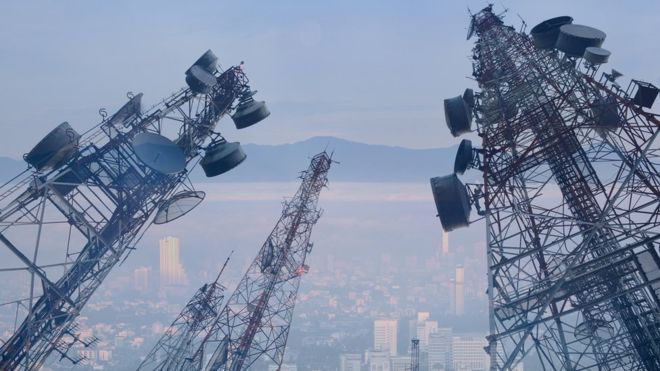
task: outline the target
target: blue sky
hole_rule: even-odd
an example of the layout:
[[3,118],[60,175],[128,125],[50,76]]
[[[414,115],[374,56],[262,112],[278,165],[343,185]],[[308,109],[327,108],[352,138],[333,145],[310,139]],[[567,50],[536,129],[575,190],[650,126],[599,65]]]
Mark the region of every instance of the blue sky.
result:
[[[18,157],[29,150],[45,133],[62,121],[68,121],[81,133],[99,121],[98,109],[105,106],[110,112],[124,103],[126,91],[145,92],[144,100],[149,106],[184,85],[184,70],[208,47],[214,50],[224,67],[246,60],[246,69],[260,98],[266,100],[273,114],[266,122],[238,133],[227,119],[220,128],[230,139],[264,144],[287,143],[318,135],[333,135],[358,141],[421,148],[444,146],[457,142],[446,130],[441,100],[459,93],[473,82],[465,78],[472,72],[468,57],[472,43],[465,40],[469,7],[476,12],[487,3],[480,1],[194,1],[5,1],[0,4],[0,117],[0,126],[5,130],[0,140],[0,155]],[[496,9],[510,8],[506,22],[519,26],[518,13],[532,26],[545,18],[566,14],[574,16],[575,22],[597,27],[609,34],[604,46],[614,52],[609,63],[626,75],[660,84],[657,62],[660,52],[656,28],[660,2],[580,1],[512,1],[496,2]]]

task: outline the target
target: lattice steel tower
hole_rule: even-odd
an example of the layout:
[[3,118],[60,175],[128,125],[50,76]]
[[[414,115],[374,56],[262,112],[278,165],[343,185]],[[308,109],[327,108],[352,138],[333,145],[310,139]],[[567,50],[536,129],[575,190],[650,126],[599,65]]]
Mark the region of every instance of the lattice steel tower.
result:
[[[660,164],[657,140],[660,123],[658,116],[645,110],[651,107],[659,91],[654,85],[633,79],[625,90],[616,81],[621,75],[618,71],[598,72],[611,53],[601,47],[606,35],[600,30],[572,23],[571,16],[552,18],[534,27],[529,35],[505,24],[490,6],[471,16],[468,38],[477,37],[473,53],[473,73],[481,91],[466,90],[464,95],[445,100],[446,121],[454,137],[470,131],[473,117],[483,146],[475,149],[469,140],[462,140],[456,157],[454,175],[430,179],[442,226],[447,231],[469,225],[472,205],[486,220],[490,319],[489,352],[492,369],[510,369],[524,359],[536,369],[660,370],[660,261],[658,254],[660,231]],[[472,167],[483,172],[483,184],[464,184],[456,177]]]
[[203,285],[195,294],[183,309],[139,366],[137,370],[190,370],[192,359],[195,352],[201,344],[201,340],[207,336],[220,311],[225,295],[225,287],[219,281],[229,261],[229,256],[214,281]]
[[322,212],[317,208],[320,191],[327,185],[327,174],[332,163],[331,156],[323,152],[313,157],[308,169],[301,174],[302,182],[294,197],[285,203],[281,217],[254,259],[232,295],[229,297],[208,334],[195,354],[192,369],[215,370],[230,370],[235,371],[248,369],[258,360],[269,360],[281,367],[301,276],[307,272],[306,258],[313,245],[310,241],[312,229]]
[[103,121],[81,136],[66,123],[59,125],[24,157],[30,168],[0,187],[0,240],[6,248],[0,251],[0,272],[3,276],[2,303],[0,310],[1,341],[0,370],[38,369],[53,351],[75,363],[79,360],[68,353],[74,343],[91,344],[77,334],[75,320],[91,296],[118,262],[127,257],[151,223],[164,223],[180,217],[202,201],[204,193],[193,189],[187,174],[200,161],[207,176],[219,175],[240,164],[246,157],[238,143],[227,142],[214,128],[225,114],[231,113],[236,127],[240,129],[256,123],[269,115],[264,103],[255,101],[241,65],[223,71],[218,69],[216,56],[209,50],[186,71],[186,81],[189,85],[145,112],[141,110],[141,94],[129,95],[130,101],[109,118],[102,109]]

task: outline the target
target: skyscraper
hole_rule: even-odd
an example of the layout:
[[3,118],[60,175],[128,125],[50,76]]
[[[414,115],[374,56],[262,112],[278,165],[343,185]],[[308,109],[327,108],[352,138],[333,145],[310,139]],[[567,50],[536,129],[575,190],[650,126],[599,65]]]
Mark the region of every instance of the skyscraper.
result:
[[449,233],[443,230],[442,233],[442,245],[441,247],[443,256],[447,255],[449,252]]
[[392,356],[397,356],[397,320],[387,320],[383,319],[374,321],[374,350],[379,351],[388,352]]
[[428,361],[429,365],[428,369],[431,371],[442,370],[448,370],[452,368],[452,361],[451,357],[453,333],[452,328],[438,328],[436,332],[430,334],[428,348]]
[[459,316],[464,314],[465,305],[464,302],[465,289],[464,286],[464,266],[460,264],[456,266],[455,275],[455,302],[454,300],[455,306],[455,314]]
[[362,359],[361,354],[349,353],[345,354],[340,354],[340,371],[361,371],[361,364]]
[[485,337],[473,336],[464,336],[460,337],[454,337],[452,340],[452,358],[453,368],[456,370],[466,370],[485,371],[489,369],[489,360],[488,355],[484,352],[484,348],[487,344]]
[[160,286],[179,285],[185,284],[186,279],[185,272],[180,260],[179,250],[180,246],[179,239],[175,237],[168,236],[160,240]]

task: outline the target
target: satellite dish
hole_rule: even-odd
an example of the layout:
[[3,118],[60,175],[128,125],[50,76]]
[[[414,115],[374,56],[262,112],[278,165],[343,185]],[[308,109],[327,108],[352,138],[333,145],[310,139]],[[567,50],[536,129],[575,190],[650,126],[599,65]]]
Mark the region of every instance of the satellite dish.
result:
[[431,186],[437,210],[443,229],[448,232],[458,228],[469,226],[469,218],[471,209],[467,189],[463,183],[458,178],[456,174],[452,174],[447,176],[431,178]]
[[469,40],[474,34],[475,28],[475,20],[474,16],[473,16],[470,21],[467,34],[467,38],[465,39]]
[[146,132],[137,134],[132,141],[132,146],[135,153],[141,162],[154,170],[164,174],[175,174],[184,170],[186,165],[185,156],[182,149],[169,139],[161,135],[153,133]]
[[214,75],[198,65],[193,65],[186,73],[186,82],[194,93],[201,94],[206,94],[211,91],[212,87],[216,85],[217,81],[216,77]]
[[469,139],[463,139],[460,144],[456,154],[454,168],[454,172],[458,174],[463,174],[467,170],[469,166],[472,162],[474,158],[472,143]]
[[183,216],[192,210],[202,202],[205,197],[205,192],[199,191],[183,191],[176,194],[164,202],[159,208],[154,218],[153,224],[164,224],[179,218]]
[[[202,68],[208,72],[212,74],[217,71],[217,62],[218,58],[209,48],[200,58],[198,58],[192,66],[198,66]],[[189,69],[186,73],[188,73]]]
[[588,26],[573,24],[567,24],[560,27],[560,32],[556,44],[556,48],[563,52],[567,55],[577,57],[582,57],[587,47],[600,47],[606,38],[606,34],[602,31]]
[[540,49],[552,49],[554,48],[558,38],[561,26],[573,23],[573,18],[569,16],[560,16],[543,21],[531,29],[530,33],[535,46]]
[[447,99],[444,100],[445,119],[451,133],[455,138],[463,134],[471,131],[472,111],[461,95],[456,97]]
[[141,112],[141,99],[144,94],[140,93],[134,96],[117,111],[108,121],[108,123],[115,124],[122,124],[129,119],[133,117]]
[[586,47],[583,57],[584,59],[594,65],[607,63],[608,60],[611,54],[609,50],[603,48],[597,47]]
[[248,127],[257,123],[268,117],[270,113],[264,101],[254,101],[253,96],[256,92],[247,91],[249,92],[244,93],[235,112],[232,116],[234,122],[237,129],[242,129]]
[[242,163],[247,157],[239,142],[227,142],[223,141],[210,145],[200,163],[207,177],[213,177],[227,172]]
[[70,126],[68,122],[63,122],[50,132],[29,152],[24,157],[25,161],[39,171],[51,168],[56,169],[62,166],[76,154],[79,141],[81,136]]
[[463,99],[470,108],[474,108],[475,104],[474,90],[467,88],[464,92],[463,96],[462,97]]

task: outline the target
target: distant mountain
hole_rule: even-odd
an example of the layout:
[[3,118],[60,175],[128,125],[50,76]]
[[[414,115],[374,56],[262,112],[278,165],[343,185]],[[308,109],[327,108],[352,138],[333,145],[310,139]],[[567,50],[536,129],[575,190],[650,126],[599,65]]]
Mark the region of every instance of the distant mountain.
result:
[[[213,179],[219,181],[231,182],[242,181],[286,181],[293,180],[299,172],[307,167],[312,156],[324,150],[335,153],[333,158],[340,163],[332,168],[330,176],[333,181],[392,182],[427,181],[432,176],[451,172],[456,148],[424,149],[412,149],[381,145],[372,145],[331,137],[314,137],[297,143],[280,145],[267,145],[245,144],[244,149],[247,154],[245,162],[230,172]],[[204,176],[200,168],[193,177],[200,181],[199,175]]]
[[[456,148],[420,149],[413,149],[382,145],[372,145],[331,137],[314,137],[309,139],[291,144],[273,145],[245,144],[244,149],[248,156],[245,162],[230,172],[214,178],[206,178],[200,166],[193,171],[192,177],[194,181],[231,182],[249,182],[290,181],[295,180],[299,172],[307,167],[312,156],[326,149],[330,152],[334,152],[334,159],[341,163],[333,167],[330,177],[334,181],[385,182],[410,182],[419,181],[426,182],[432,176],[451,173]],[[0,181],[6,181],[25,169],[27,165],[22,161],[0,156]]]

